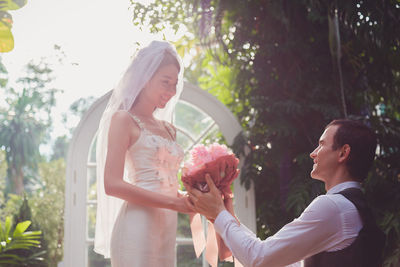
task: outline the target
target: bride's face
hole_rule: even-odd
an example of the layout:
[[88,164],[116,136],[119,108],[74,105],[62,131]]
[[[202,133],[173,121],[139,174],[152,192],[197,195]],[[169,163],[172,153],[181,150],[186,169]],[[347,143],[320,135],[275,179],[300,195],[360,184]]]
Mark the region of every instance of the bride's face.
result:
[[178,79],[178,75],[179,71],[175,65],[172,64],[161,67],[150,80],[147,84],[144,90],[145,99],[155,106],[157,108],[164,108],[168,102],[176,93],[176,87]]

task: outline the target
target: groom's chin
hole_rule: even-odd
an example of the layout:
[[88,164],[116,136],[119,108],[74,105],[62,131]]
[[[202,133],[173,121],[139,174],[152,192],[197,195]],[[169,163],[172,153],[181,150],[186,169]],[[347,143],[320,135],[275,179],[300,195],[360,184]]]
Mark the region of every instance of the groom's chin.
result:
[[310,177],[313,179],[318,180],[320,180],[316,174],[314,168],[310,173]]
[[324,181],[319,175],[313,174],[311,171],[310,177],[315,180]]

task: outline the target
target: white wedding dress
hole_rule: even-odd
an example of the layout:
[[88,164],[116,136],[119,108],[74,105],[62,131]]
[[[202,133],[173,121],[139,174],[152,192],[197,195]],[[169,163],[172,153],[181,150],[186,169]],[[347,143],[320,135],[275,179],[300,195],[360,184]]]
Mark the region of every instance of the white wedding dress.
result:
[[[177,212],[167,209],[147,207],[131,203],[125,201],[120,210],[112,232],[111,241],[111,262],[113,267],[173,267],[175,263],[175,249],[177,221]],[[184,155],[183,151],[176,142],[151,132],[145,126],[137,117],[129,113],[139,126],[141,130],[140,138],[128,150],[126,154],[125,168],[127,172],[129,181],[136,186],[155,192],[175,197],[178,189],[177,173]],[[169,131],[173,130],[172,126],[165,124]]]

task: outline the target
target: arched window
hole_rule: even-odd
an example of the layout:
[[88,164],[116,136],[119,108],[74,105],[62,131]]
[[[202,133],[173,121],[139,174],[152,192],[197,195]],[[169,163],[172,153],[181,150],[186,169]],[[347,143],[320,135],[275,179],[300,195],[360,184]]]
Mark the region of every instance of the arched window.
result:
[[[70,146],[67,161],[65,209],[64,260],[59,266],[110,266],[109,260],[104,260],[102,256],[93,252],[94,231],[96,214],[96,162],[95,151],[96,133],[101,116],[111,95],[111,91],[94,103],[82,119],[74,133]],[[212,95],[190,84],[185,83],[183,92],[175,111],[174,124],[178,129],[177,140],[187,153],[193,146],[206,140],[217,140],[223,137],[228,144],[232,144],[234,138],[241,130],[240,125],[230,111]],[[190,262],[195,266],[207,266],[203,257],[195,259],[187,215],[179,215],[178,225],[177,246],[176,252],[177,258],[177,266]],[[247,191],[240,183],[237,178],[234,185],[235,199],[235,211],[242,222],[252,230],[256,231],[254,191],[252,187]]]

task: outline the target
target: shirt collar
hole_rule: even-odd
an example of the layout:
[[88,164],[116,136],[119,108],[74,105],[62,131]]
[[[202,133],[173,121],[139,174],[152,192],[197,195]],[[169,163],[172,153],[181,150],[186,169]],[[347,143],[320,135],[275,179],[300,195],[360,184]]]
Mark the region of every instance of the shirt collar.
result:
[[361,189],[361,183],[354,181],[348,181],[336,185],[329,190],[328,190],[326,194],[334,194],[339,192],[348,188],[353,188],[353,187]]

